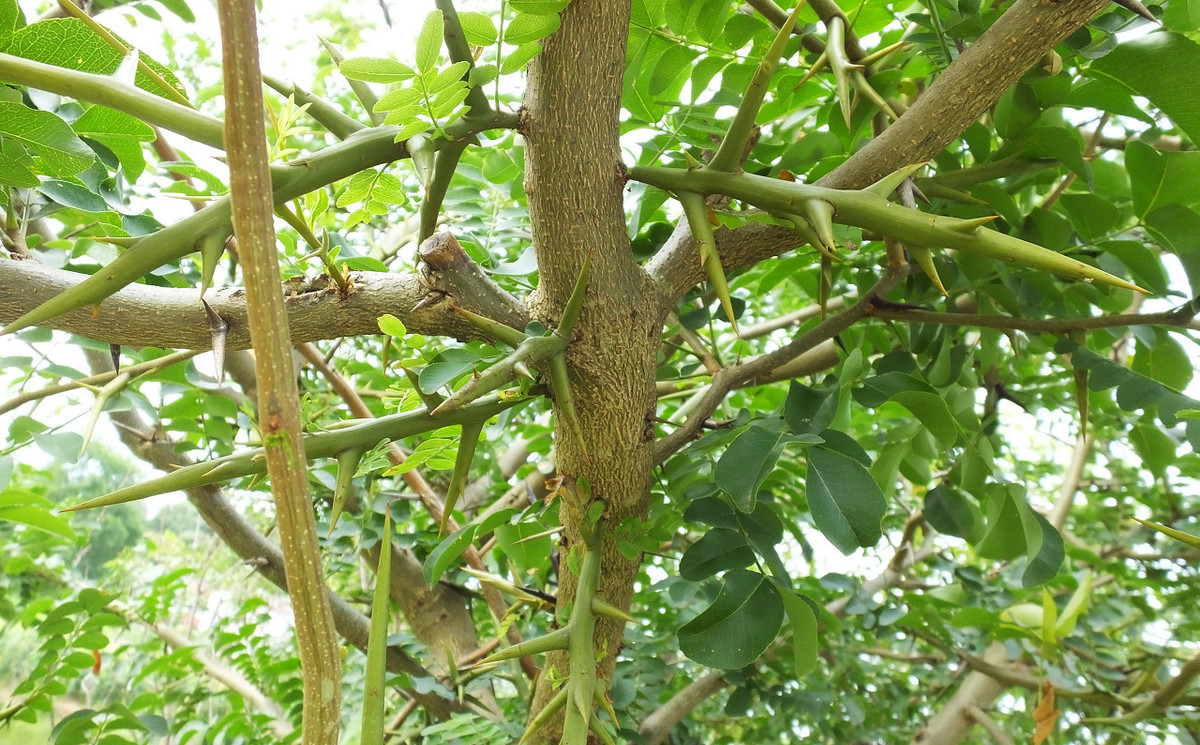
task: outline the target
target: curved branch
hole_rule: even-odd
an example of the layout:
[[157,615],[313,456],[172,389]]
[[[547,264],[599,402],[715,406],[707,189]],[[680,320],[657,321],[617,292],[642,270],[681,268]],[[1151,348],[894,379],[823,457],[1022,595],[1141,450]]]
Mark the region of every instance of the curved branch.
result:
[[[932,159],[982,115],[1048,51],[1109,4],[1109,0],[1081,0],[1055,3],[1050,0],[1019,0],[949,67],[894,124],[822,179],[816,185],[841,189],[862,188],[908,165]],[[802,245],[803,241],[793,230],[752,223],[736,230],[717,230],[718,249],[727,273]],[[694,260],[696,250],[688,228],[682,223],[668,242],[645,267],[658,284],[665,300],[662,310],[664,316],[687,290],[704,279],[704,273]]]
[[777,350],[754,358],[735,366],[723,369],[715,375],[709,388],[688,418],[677,430],[663,438],[656,444],[654,458],[659,464],[698,435],[703,423],[731,390],[770,372],[809,351],[847,329],[856,322],[870,315],[876,298],[885,295],[908,273],[907,267],[889,267],[878,281],[853,305],[837,315],[831,317]]

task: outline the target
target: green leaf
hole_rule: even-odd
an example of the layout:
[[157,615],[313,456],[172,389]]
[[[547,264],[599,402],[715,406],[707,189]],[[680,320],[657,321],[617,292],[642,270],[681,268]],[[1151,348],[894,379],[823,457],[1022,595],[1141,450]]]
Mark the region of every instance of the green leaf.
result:
[[1024,501],[1023,495],[1017,495],[1008,485],[990,484],[988,490],[988,508],[987,527],[984,536],[975,546],[976,553],[981,557],[1001,561],[1010,560],[1025,553],[1027,547],[1026,536],[1022,519],[1022,510],[1028,508]]
[[727,570],[747,567],[754,562],[754,553],[746,539],[741,533],[723,528],[713,528],[686,549],[679,563],[680,576],[689,581],[701,581]]
[[91,166],[95,161],[95,154],[71,129],[62,119],[50,113],[31,109],[19,103],[0,101],[0,137],[9,138],[25,146],[37,159],[38,170],[47,175],[64,178],[76,175]]
[[442,47],[444,27],[444,17],[441,10],[435,10],[427,15],[418,36],[416,44],[416,64],[419,71],[424,72],[435,69]]
[[793,434],[819,434],[829,427],[838,411],[839,403],[839,389],[836,385],[815,389],[793,380],[790,385],[788,395],[784,405],[784,418]]
[[647,90],[650,95],[659,96],[669,89],[678,80],[684,72],[688,70],[699,55],[698,51],[684,45],[675,45],[668,48],[657,61],[651,74]]
[[1165,478],[1167,468],[1175,462],[1179,444],[1159,427],[1151,424],[1139,423],[1133,427],[1129,435],[1131,445],[1142,461],[1143,466],[1157,479]]
[[953,535],[971,541],[978,538],[977,532],[982,524],[982,514],[973,501],[951,485],[943,482],[927,492],[924,501],[923,512],[930,525],[940,532],[949,535]]
[[837,549],[848,555],[860,547],[874,546],[882,535],[882,519],[887,510],[887,503],[881,490],[866,468],[858,461],[840,452],[820,446],[809,449],[806,488],[809,505],[816,526]]
[[518,12],[539,15],[557,14],[563,10],[570,4],[571,0],[509,0],[508,5]]
[[1022,575],[1022,584],[1026,587],[1033,587],[1047,582],[1056,575],[1065,556],[1064,545],[1060,534],[1042,515],[1029,508],[1022,515],[1028,547],[1028,563]]
[[92,213],[108,211],[108,205],[102,197],[80,184],[54,179],[49,179],[42,182],[39,187],[39,191],[55,202],[64,206]]
[[1092,193],[1067,193],[1060,196],[1060,203],[1070,216],[1073,228],[1085,239],[1094,239],[1106,236],[1117,226],[1120,220],[1120,213],[1111,200]]
[[747,426],[729,445],[717,463],[714,472],[714,479],[720,489],[730,496],[739,510],[750,513],[754,508],[758,490],[763,481],[770,475],[784,447],[791,438],[787,433],[758,423]]
[[497,545],[514,564],[520,576],[525,577],[548,565],[550,555],[554,547],[553,541],[541,524],[534,522],[520,522],[513,525],[504,525],[497,527],[494,533]]
[[945,401],[931,385],[909,374],[898,372],[889,372],[864,380],[862,386],[854,391],[854,398],[864,405],[876,408],[886,401],[895,401],[910,411],[943,445],[953,446],[958,438],[958,426]]
[[14,0],[0,0],[0,51],[6,50],[10,43],[15,30],[26,25],[26,21],[20,5]]
[[1132,94],[1145,97],[1181,128],[1193,142],[1200,141],[1200,86],[1184,84],[1187,71],[1200,70],[1200,46],[1185,36],[1168,32],[1156,32],[1123,42],[1113,51],[1092,63],[1090,70],[1092,77],[1111,80],[1129,90]]
[[487,14],[471,11],[458,12],[458,19],[467,43],[472,46],[485,47],[495,44],[498,37],[498,32],[491,16]]
[[541,44],[537,42],[531,42],[517,46],[517,49],[505,56],[501,65],[500,70],[501,74],[511,74],[519,71],[525,68],[528,64],[542,49]]
[[15,489],[8,489],[0,493],[0,521],[4,521],[21,523],[73,541],[77,539],[76,534],[65,519],[51,512],[52,503],[46,498],[27,490]]
[[443,351],[437,355],[431,363],[421,370],[419,377],[419,383],[423,392],[429,394],[448,384],[461,375],[472,370],[481,358],[476,352],[463,348],[452,348]]
[[520,46],[536,42],[557,31],[562,23],[557,14],[545,15],[538,15],[527,13],[519,13],[504,30],[503,36],[505,43]]
[[71,127],[80,136],[96,141],[108,148],[117,156],[129,182],[135,181],[145,169],[145,159],[142,143],[154,142],[155,136],[154,129],[133,116],[102,106],[92,106]]
[[464,526],[440,542],[428,556],[423,565],[423,574],[427,584],[432,587],[440,580],[442,576],[458,559],[466,549],[473,542],[477,526],[472,523]]
[[397,338],[402,338],[407,335],[407,330],[403,322],[392,314],[385,314],[378,319],[378,324],[381,331],[389,336]]
[[[40,21],[19,30],[14,34],[7,53],[55,66],[102,75],[113,75],[126,58],[96,34],[92,29],[76,18],[57,18]],[[186,98],[188,94],[174,73],[160,63],[139,52],[140,60],[174,90],[177,97]],[[137,87],[159,96],[171,98],[170,93],[162,88],[159,83],[139,70],[135,75],[134,82]],[[130,49],[136,46],[116,37]]]
[[416,73],[412,68],[393,59],[363,57],[344,60],[339,66],[339,69],[345,77],[355,80],[378,83],[394,83],[401,82],[411,79]]
[[739,569],[726,573],[721,591],[711,605],[697,617],[679,629],[678,636],[681,651],[689,658],[703,665],[720,669],[739,669],[748,665],[760,656],[777,636],[784,618],[784,606],[779,592],[767,577],[756,572]]
[[1143,219],[1152,212],[1166,205],[1192,206],[1200,203],[1200,152],[1161,152],[1141,142],[1133,141],[1126,146],[1125,161],[1130,179],[1134,208],[1138,217]]
[[819,645],[817,617],[813,609],[807,601],[787,588],[781,587],[776,584],[785,610],[792,633],[794,676],[799,677],[807,674],[816,668]]

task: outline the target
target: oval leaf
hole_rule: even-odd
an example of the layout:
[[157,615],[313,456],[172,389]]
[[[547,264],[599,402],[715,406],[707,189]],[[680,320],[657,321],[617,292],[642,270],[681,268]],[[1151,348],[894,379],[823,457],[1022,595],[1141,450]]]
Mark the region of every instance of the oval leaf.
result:
[[679,629],[678,636],[681,651],[689,658],[701,664],[720,669],[738,669],[754,662],[777,636],[783,620],[784,607],[778,591],[766,576],[746,570],[734,570],[726,574],[724,584],[718,596],[706,610]]
[[809,450],[806,486],[810,509],[817,527],[839,550],[848,555],[860,547],[868,547],[876,544],[882,535],[882,519],[887,510],[887,503],[879,487],[867,469],[856,460],[840,452],[817,446]]

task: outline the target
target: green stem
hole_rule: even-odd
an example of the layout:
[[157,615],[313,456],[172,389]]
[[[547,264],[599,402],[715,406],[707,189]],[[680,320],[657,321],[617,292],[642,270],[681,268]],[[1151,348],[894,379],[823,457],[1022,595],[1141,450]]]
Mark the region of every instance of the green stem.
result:
[[871,190],[838,190],[746,174],[729,174],[703,170],[686,170],[639,166],[628,169],[628,177],[676,193],[688,190],[724,195],[747,202],[774,214],[785,215],[802,213],[805,201],[821,200],[833,205],[837,222],[859,227],[894,238],[909,245],[934,246],[963,251],[1087,281],[1095,281],[1130,290],[1146,292],[1135,285],[1085,263],[1006,234],[980,227],[971,221],[931,215],[906,208],[888,201]]
[[[308,459],[335,457],[343,451],[355,449],[369,450],[383,440],[393,441],[416,435],[439,427],[474,421],[484,421],[521,402],[525,399],[502,400],[492,397],[434,417],[425,410],[412,411],[378,418],[338,429],[304,436],[304,449]],[[235,478],[260,474],[266,471],[262,448],[253,448],[216,459],[185,466],[161,477],[136,484],[62,510],[73,511],[134,501],[178,490],[182,491]]]
[[82,72],[46,64],[0,52],[0,80],[38,89],[115,109],[131,115],[145,122],[180,134],[195,141],[224,151],[224,126],[221,121],[186,106],[181,105],[132,85],[121,82],[110,76]]
[[302,741],[306,745],[337,745],[341,714],[341,668],[340,645],[325,582],[312,504],[302,430],[300,404],[284,299],[273,224],[274,199],[263,125],[264,101],[259,66],[258,37],[254,0],[218,0],[218,13],[222,43],[232,222],[240,247],[240,263],[244,277],[249,328],[254,347],[258,390],[258,422],[263,435],[265,457],[273,495],[303,677]]
[[754,127],[756,118],[793,28],[804,3],[800,1],[779,30],[771,45],[766,51],[744,96],[730,127],[708,167],[720,171],[734,171],[739,168],[748,142]]

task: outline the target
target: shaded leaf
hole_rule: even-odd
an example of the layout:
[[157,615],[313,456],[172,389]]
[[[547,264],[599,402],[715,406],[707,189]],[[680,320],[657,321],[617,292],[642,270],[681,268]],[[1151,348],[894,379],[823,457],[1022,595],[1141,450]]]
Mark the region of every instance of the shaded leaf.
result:
[[809,450],[806,486],[809,505],[815,524],[832,544],[844,554],[850,554],[858,548],[876,545],[882,535],[882,519],[887,510],[886,499],[868,470],[859,462],[840,452],[817,445]]
[[784,606],[779,592],[767,577],[756,572],[739,569],[726,573],[721,591],[711,605],[697,617],[679,629],[678,636],[681,651],[689,658],[701,664],[720,669],[739,669],[749,664],[759,657],[777,636],[784,618]]

